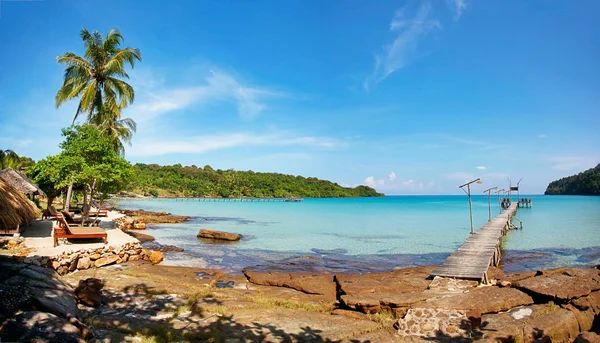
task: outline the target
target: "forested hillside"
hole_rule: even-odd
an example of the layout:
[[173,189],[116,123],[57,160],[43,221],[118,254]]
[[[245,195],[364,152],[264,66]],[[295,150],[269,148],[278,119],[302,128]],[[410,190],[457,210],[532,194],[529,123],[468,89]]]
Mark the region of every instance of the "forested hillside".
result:
[[600,163],[594,168],[589,169],[581,173],[567,177],[551,182],[548,186],[545,192],[546,195],[600,195]]
[[129,191],[156,196],[226,197],[361,197],[384,196],[368,186],[360,186],[353,188],[347,188],[331,182],[314,178],[273,173],[256,173],[252,171],[216,170],[207,165],[203,169],[193,165],[183,167],[178,164],[171,166],[162,166],[155,164],[135,164],[134,169],[134,178],[129,187]]

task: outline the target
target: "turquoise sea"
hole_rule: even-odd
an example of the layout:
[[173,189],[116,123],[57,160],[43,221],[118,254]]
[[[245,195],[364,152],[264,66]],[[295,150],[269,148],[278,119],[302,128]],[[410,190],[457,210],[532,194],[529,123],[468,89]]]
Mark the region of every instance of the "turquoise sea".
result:
[[[237,272],[247,266],[263,265],[302,269],[309,268],[359,272],[391,270],[395,267],[439,264],[470,235],[468,200],[466,196],[388,196],[377,198],[326,199],[306,199],[301,203],[281,202],[202,202],[191,199],[119,199],[116,206],[126,209],[140,209],[192,216],[192,220],[186,223],[151,225],[145,232],[154,236],[160,244],[184,247],[185,253],[167,253],[166,264],[211,267]],[[600,263],[600,197],[521,195],[533,199],[533,208],[520,208],[515,216],[523,222],[523,229],[511,231],[503,242],[504,249],[503,266],[506,271],[532,270],[562,266],[588,266]],[[196,235],[200,228],[242,233],[244,237],[240,242],[226,244],[197,240]],[[488,197],[476,194],[473,198],[473,218],[475,230],[488,220]],[[498,199],[492,195],[490,203],[492,217],[499,213]]]

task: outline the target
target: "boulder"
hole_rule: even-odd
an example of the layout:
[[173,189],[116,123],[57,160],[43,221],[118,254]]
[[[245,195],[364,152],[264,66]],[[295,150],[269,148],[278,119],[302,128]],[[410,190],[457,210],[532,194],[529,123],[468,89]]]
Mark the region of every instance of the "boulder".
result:
[[242,238],[242,234],[230,233],[221,231],[202,229],[201,228],[197,235],[198,238],[212,239],[217,240],[233,241],[237,241]]
[[103,266],[112,264],[116,262],[119,258],[117,255],[108,255],[110,256],[102,257],[100,258],[95,261],[94,264],[97,267],[101,267]]
[[80,302],[86,305],[90,306],[95,307],[101,304],[101,291],[104,285],[101,279],[94,278],[89,278],[85,280],[80,280],[78,286],[74,291],[78,298]]
[[334,301],[336,298],[336,285],[333,279],[333,275],[328,273],[274,272],[264,272],[244,270],[243,272],[250,282],[260,285],[283,287],[291,288],[307,294],[324,295],[328,301]]
[[13,319],[6,321],[0,330],[0,341],[5,342],[51,342],[78,343],[83,341],[80,333],[80,329],[68,322],[67,320],[50,313],[35,311],[27,311],[19,314]]
[[540,315],[532,318],[526,323],[523,329],[525,342],[529,342],[537,340],[547,342],[571,342],[580,334],[577,318],[572,312],[554,305],[555,306],[548,305],[546,311]]
[[133,229],[138,230],[145,230],[146,228],[146,224],[142,222],[135,222],[137,223],[133,224]]
[[164,255],[162,252],[158,251],[152,251],[152,252],[149,257],[150,261],[154,264],[157,264],[163,261],[164,257]]
[[77,262],[77,269],[82,270],[84,270],[90,268],[91,264],[90,258],[87,256],[83,256],[79,258]]
[[600,335],[597,334],[593,332],[585,332],[581,334],[577,336],[577,337],[574,341],[574,343],[600,343]]
[[556,298],[564,301],[574,298],[578,298],[589,295],[592,292],[600,290],[600,271],[593,268],[570,268],[568,269],[561,269],[553,271],[545,271],[538,276],[529,278],[513,283],[515,288],[516,287],[545,298]]
[[95,261],[99,259],[100,257],[101,259],[101,254],[97,253],[94,254],[89,257],[91,261]]

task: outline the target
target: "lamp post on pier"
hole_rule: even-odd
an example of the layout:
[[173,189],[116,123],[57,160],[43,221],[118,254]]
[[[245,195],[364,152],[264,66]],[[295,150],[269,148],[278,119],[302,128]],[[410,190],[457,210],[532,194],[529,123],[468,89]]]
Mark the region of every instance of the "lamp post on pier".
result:
[[[470,233],[472,234],[474,233],[473,226],[472,206],[470,190],[470,184],[475,183],[475,182],[481,185],[482,181],[480,178],[478,178],[474,180],[466,183],[458,187],[461,189],[468,195],[469,204],[470,216]],[[465,185],[467,188],[467,190],[464,189]]]
[[483,193],[487,193],[488,197],[488,214],[489,218],[488,221],[491,221],[491,209],[490,194],[492,190],[498,190],[498,187],[493,187],[484,191]]
[[502,212],[502,208],[500,200],[500,193],[506,191],[503,189],[498,190],[498,188],[496,188],[496,193],[498,198],[499,212],[500,213]]

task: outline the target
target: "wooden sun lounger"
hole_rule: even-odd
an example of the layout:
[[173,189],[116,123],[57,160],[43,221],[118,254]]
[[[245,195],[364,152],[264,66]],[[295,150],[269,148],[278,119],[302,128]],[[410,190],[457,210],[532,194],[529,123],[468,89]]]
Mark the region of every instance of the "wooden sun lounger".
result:
[[104,244],[107,244],[107,233],[100,228],[96,227],[71,227],[66,221],[64,217],[59,213],[56,218],[57,218],[57,225],[54,230],[54,247],[56,247],[58,239],[63,238],[101,238],[104,240]]
[[57,216],[57,212],[55,208],[51,205],[44,211],[44,212],[42,215],[42,219],[45,219],[54,218]]
[[108,212],[107,210],[103,210],[93,207],[92,207],[89,212],[89,215],[92,216],[106,217],[108,216]]
[[63,216],[69,225],[74,226],[79,226],[85,224],[91,224],[92,226],[96,226],[100,223],[100,219],[87,219],[89,220],[84,223],[82,218],[74,218],[70,213],[63,211],[61,211],[62,216]]

